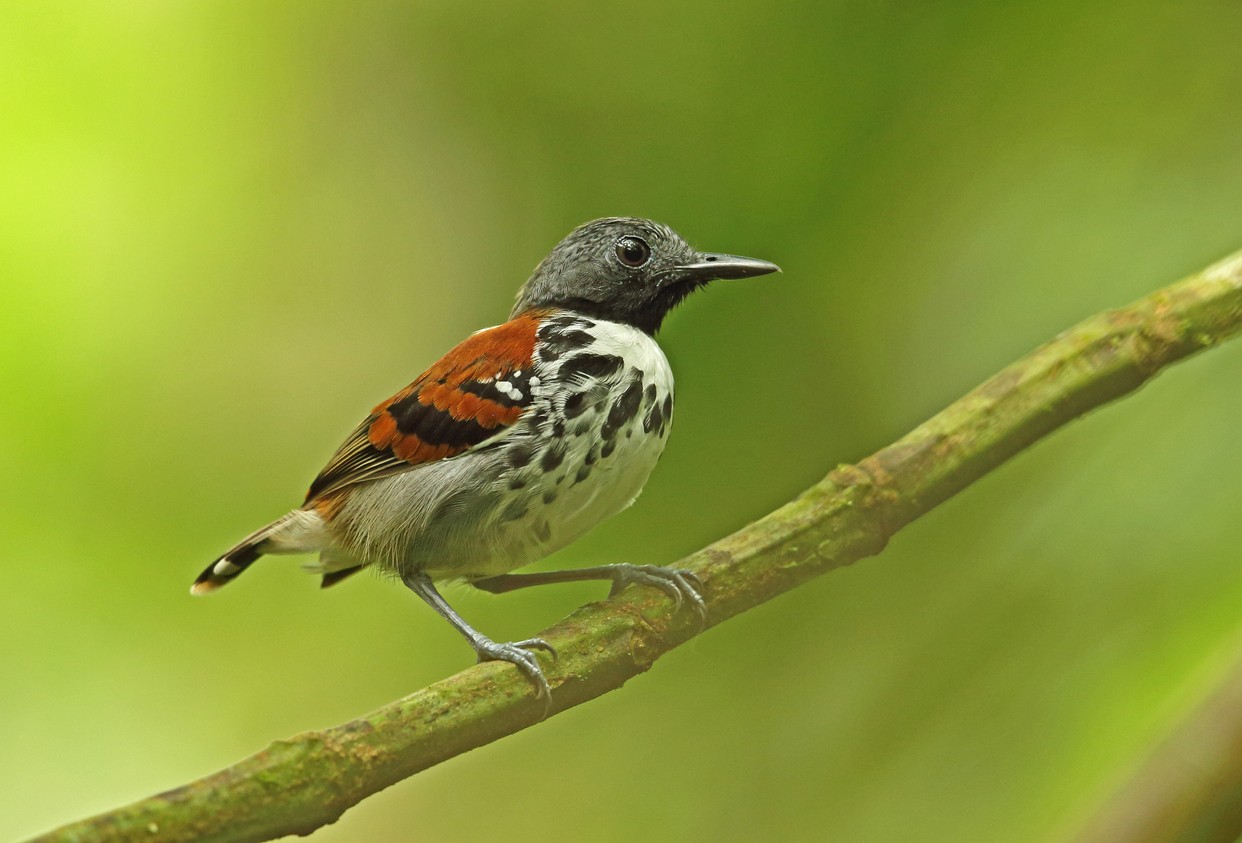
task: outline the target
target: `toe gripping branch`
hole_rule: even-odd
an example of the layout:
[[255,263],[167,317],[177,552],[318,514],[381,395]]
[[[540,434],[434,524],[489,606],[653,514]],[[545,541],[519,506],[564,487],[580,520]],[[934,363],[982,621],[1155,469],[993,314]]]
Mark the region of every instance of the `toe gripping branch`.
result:
[[540,665],[535,651],[541,650],[550,653],[554,660],[557,656],[555,648],[543,639],[535,638],[514,642],[498,643],[480,633],[472,627],[448,604],[435,587],[430,578],[422,574],[413,574],[403,577],[405,584],[464,636],[475,651],[479,661],[505,661],[513,664],[527,676],[535,687],[536,698],[545,700],[545,717],[550,706],[550,687]]
[[[536,585],[589,580],[607,580],[611,582],[610,598],[632,584],[654,587],[668,594],[674,602],[674,613],[688,603],[695,611],[702,629],[706,625],[708,613],[702,581],[691,571],[658,566],[619,563],[593,567],[558,571],[500,575],[473,581],[472,585],[492,593],[502,593]],[[537,638],[505,643],[496,642],[478,632],[450,607],[426,575],[412,574],[404,577],[404,583],[465,637],[477,654],[479,661],[505,661],[513,664],[527,676],[535,687],[536,697],[545,701],[544,717],[549,712],[551,701],[550,688],[537,656],[538,651],[548,652],[555,660],[558,652],[547,641]]]

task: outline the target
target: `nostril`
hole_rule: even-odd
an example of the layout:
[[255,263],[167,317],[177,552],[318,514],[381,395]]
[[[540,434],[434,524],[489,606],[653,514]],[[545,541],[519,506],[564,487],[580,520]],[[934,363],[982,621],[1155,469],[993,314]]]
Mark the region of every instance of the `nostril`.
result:
[[714,262],[718,259],[717,258],[716,256],[709,256],[705,258],[707,262]]

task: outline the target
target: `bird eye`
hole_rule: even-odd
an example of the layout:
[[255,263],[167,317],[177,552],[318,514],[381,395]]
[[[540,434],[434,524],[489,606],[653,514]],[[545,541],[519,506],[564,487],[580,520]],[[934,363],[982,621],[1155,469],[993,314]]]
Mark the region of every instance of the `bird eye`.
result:
[[631,267],[639,267],[646,263],[651,257],[651,250],[649,246],[643,239],[627,235],[616,242],[615,251],[617,258],[625,265]]

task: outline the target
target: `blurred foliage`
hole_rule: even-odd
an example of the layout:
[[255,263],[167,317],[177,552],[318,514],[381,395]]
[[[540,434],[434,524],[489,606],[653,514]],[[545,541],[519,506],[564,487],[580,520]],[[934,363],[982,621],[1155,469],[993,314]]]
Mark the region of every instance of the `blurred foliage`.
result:
[[[471,330],[500,321],[527,271],[572,225],[603,214],[644,214],[670,223],[699,246],[776,260],[783,276],[717,285],[674,314],[661,337],[681,380],[672,445],[639,505],[542,566],[672,560],[781,503],[833,467],[885,444],[1012,359],[1084,316],[1137,297],[1242,245],[1242,11],[1235,2],[861,3],[146,2],[0,5],[0,492],[6,645],[0,653],[1,838],[26,835],[198,777],[293,732],[341,721],[470,664],[471,654],[446,626],[401,589],[366,576],[324,594],[288,560],[271,560],[213,599],[191,600],[186,587],[215,552],[292,505],[334,447],[366,411]],[[1241,641],[1242,344],[1210,353],[1033,449],[902,534],[881,558],[835,574],[708,634],[620,692],[405,782],[355,809],[314,840],[573,839],[783,840],[1050,840],[1075,827],[1214,679]],[[457,607],[490,634],[524,638],[602,591],[590,584],[493,597],[459,591]]]

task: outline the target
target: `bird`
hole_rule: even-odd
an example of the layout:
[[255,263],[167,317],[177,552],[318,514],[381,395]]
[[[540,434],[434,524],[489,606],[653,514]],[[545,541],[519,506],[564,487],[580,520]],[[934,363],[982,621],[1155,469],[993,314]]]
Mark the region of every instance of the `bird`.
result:
[[557,654],[543,638],[498,643],[475,629],[447,603],[435,583],[460,580],[494,594],[547,583],[598,579],[611,582],[613,595],[632,583],[658,588],[672,596],[675,612],[687,602],[706,620],[703,584],[689,571],[653,565],[618,563],[559,571],[510,573],[567,545],[635,502],[665,447],[674,406],[672,371],[655,337],[669,311],[712,280],[754,277],[780,271],[773,262],[727,254],[699,252],[667,225],[636,217],[607,217],[575,227],[538,265],[519,291],[507,322],[472,333],[403,389],[373,408],[312,482],[302,505],[250,534],[211,563],[192,584],[192,594],[209,594],[235,579],[263,555],[318,553],[318,561],[306,566],[328,588],[368,566],[400,580],[467,639],[480,661],[512,662],[531,682],[536,697],[550,703],[550,687],[536,653]]

